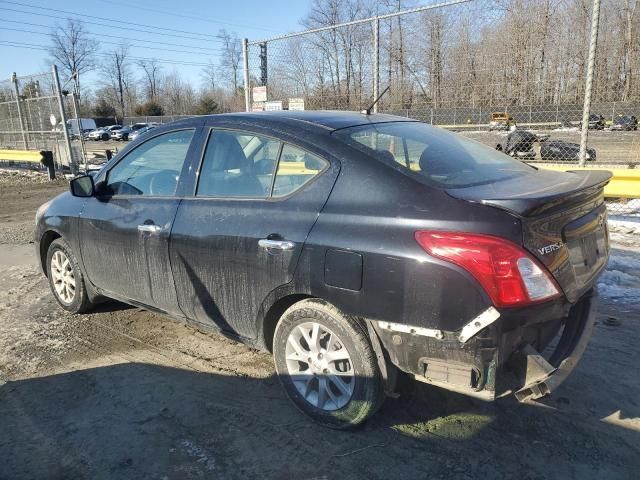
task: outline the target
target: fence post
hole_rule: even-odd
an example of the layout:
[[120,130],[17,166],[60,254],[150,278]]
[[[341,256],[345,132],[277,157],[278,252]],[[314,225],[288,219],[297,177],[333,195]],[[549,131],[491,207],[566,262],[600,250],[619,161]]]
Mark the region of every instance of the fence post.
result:
[[250,102],[250,93],[249,70],[248,47],[248,39],[244,37],[242,44],[243,57],[244,77],[244,85],[245,107],[245,111],[249,112],[251,107]]
[[593,78],[597,44],[599,24],[600,4],[600,0],[593,0],[592,13],[592,19],[589,54],[588,64],[586,78],[584,103],[582,121],[579,163],[579,167],[584,167],[586,159],[588,134],[588,125],[591,103]]
[[19,92],[18,83],[16,72],[13,72],[11,79],[13,84],[15,96],[21,130],[24,145],[24,149],[28,150],[29,146],[27,137],[22,109]]
[[74,86],[74,92],[72,93],[72,97],[74,109],[74,112],[78,130],[79,138],[81,145],[81,150],[83,158],[83,162],[85,174],[86,174],[88,170],[87,161],[87,157],[83,138],[81,120],[79,116],[79,111],[78,98],[79,94],[77,91],[77,86]]
[[[379,70],[379,63],[380,59],[379,50],[379,34],[380,22],[378,16],[374,20],[374,38],[373,42],[374,58],[373,67],[374,71],[373,80],[373,96],[374,100],[378,99],[379,91],[379,83],[380,79]],[[378,112],[378,102],[376,102],[373,107],[373,112],[376,113]]]
[[52,69],[60,113],[64,136],[66,149],[67,150],[69,166],[71,170],[74,175],[76,170],[74,161],[73,159],[72,150],[65,113],[62,93],[60,83],[57,66],[53,64]]

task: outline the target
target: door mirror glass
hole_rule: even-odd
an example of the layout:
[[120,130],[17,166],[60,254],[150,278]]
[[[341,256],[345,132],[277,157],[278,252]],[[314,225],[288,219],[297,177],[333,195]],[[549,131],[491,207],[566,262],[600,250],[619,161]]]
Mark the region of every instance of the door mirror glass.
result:
[[85,175],[73,179],[70,183],[70,190],[73,196],[80,197],[92,197],[94,194],[94,184],[93,177],[89,175]]

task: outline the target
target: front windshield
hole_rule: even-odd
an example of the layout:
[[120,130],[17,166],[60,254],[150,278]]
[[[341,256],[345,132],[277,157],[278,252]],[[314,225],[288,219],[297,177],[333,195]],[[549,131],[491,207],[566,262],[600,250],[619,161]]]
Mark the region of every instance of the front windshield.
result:
[[353,147],[380,160],[402,168],[406,172],[437,186],[449,188],[463,187],[499,181],[532,172],[533,168],[493,149],[475,141],[454,133],[418,122],[389,122],[353,127],[337,130],[334,135]]

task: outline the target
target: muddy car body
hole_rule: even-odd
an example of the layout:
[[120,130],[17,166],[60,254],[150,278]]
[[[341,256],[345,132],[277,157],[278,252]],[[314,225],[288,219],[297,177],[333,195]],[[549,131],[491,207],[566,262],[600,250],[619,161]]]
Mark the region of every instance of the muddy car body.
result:
[[[129,144],[96,175],[74,179],[71,190],[42,206],[37,215],[36,248],[57,300],[66,310],[83,311],[103,297],[115,298],[213,329],[257,347],[273,351],[278,376],[295,404],[317,421],[335,428],[358,424],[374,413],[392,387],[398,370],[428,383],[488,400],[512,391],[521,399],[541,397],[556,387],[574,367],[590,335],[595,307],[594,284],[609,258],[603,188],[610,176],[605,172],[560,173],[538,170],[470,140],[421,123],[397,117],[340,112],[267,112],[193,118],[165,125]],[[546,361],[538,355],[558,332],[563,332],[554,355]],[[159,146],[169,150],[169,157],[150,153]]]

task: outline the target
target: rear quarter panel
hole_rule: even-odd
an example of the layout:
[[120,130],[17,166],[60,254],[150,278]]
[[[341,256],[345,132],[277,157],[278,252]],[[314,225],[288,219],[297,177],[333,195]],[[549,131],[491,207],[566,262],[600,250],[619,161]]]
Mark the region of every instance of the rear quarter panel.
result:
[[[454,199],[441,190],[427,186],[390,167],[349,149],[343,153],[342,168],[332,193],[309,236],[298,266],[297,281],[302,285],[307,284],[312,295],[326,299],[347,313],[373,319],[452,331],[458,329],[492,304],[477,282],[465,271],[454,265],[429,256],[415,241],[414,235],[417,230],[447,230],[475,232],[501,236],[521,245],[521,226],[516,217],[494,208]],[[359,289],[332,285],[327,280],[327,259],[336,251],[352,252],[361,256],[362,280]],[[349,272],[350,284],[359,286],[353,279],[355,275]],[[358,261],[348,262],[357,266]]]

